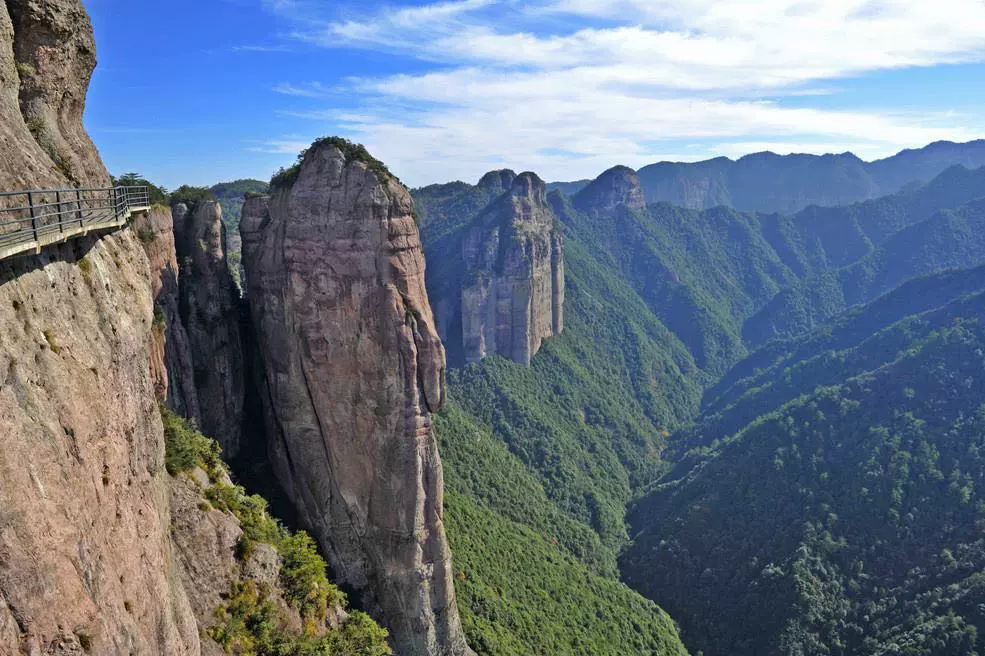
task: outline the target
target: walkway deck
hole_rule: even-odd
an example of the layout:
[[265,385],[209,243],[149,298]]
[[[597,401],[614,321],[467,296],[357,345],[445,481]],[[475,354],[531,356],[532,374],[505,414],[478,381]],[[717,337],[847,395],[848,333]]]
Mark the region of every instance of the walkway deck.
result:
[[0,261],[26,252],[38,253],[46,246],[86,235],[91,231],[112,229],[124,226],[135,212],[150,210],[149,191],[147,187],[113,187],[106,188],[35,190],[0,193]]

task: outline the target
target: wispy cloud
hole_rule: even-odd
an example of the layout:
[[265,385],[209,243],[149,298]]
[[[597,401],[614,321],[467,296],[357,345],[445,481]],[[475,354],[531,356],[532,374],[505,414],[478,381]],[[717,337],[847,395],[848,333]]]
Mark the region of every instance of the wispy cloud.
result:
[[317,82],[312,82],[303,84],[283,83],[277,85],[272,89],[277,93],[290,96],[309,98],[324,98],[330,95],[339,93],[339,89],[332,88]]
[[276,154],[288,154],[295,155],[310,145],[310,140],[306,140],[295,137],[286,137],[279,139],[274,139],[257,142],[247,147],[247,151]]
[[242,53],[277,53],[292,52],[292,48],[286,45],[280,44],[282,45],[239,45],[231,47],[231,52]]
[[[631,166],[681,154],[690,159],[761,145],[821,152],[852,149],[872,157],[942,138],[964,140],[980,136],[982,117],[894,111],[805,108],[811,96],[838,94],[830,81],[885,70],[979,61],[985,58],[985,4],[980,0],[639,0],[461,0],[382,10],[342,19],[322,16],[310,3],[280,0],[274,9],[292,22],[292,38],[324,48],[368,48],[432,63],[429,71],[410,75],[388,75],[344,81],[349,95],[362,99],[355,111],[334,106],[285,110],[292,116],[326,124],[366,143],[411,182],[457,177],[474,178],[486,167],[508,165],[538,169],[556,177],[586,177],[616,159]],[[297,99],[328,99],[339,87],[285,82],[274,90]],[[696,143],[698,148],[681,149],[681,142]],[[782,102],[797,96],[797,106]]]

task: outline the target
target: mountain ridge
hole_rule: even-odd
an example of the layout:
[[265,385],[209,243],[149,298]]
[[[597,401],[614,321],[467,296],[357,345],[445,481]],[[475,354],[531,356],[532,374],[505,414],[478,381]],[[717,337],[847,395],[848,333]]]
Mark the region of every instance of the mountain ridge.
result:
[[[813,204],[827,207],[848,204],[898,192],[911,182],[926,182],[951,165],[962,164],[971,169],[985,165],[985,139],[963,142],[937,141],[920,148],[905,149],[889,157],[867,161],[850,152],[820,155],[797,153],[782,155],[767,151],[748,154],[736,159],[721,156],[696,162],[657,162],[637,169],[647,203],[666,202],[690,209],[709,209],[719,205],[726,205],[741,211],[792,213]],[[572,196],[591,183],[591,179],[574,182],[548,182],[548,190],[560,189]]]

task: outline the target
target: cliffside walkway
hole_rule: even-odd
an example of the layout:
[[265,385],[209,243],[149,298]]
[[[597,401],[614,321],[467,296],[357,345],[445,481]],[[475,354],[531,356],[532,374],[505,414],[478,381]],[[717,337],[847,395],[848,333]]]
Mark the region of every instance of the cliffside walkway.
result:
[[43,247],[85,235],[92,231],[112,229],[124,226],[135,212],[150,210],[149,189],[142,186],[15,191],[0,193],[0,260],[31,251],[39,253]]

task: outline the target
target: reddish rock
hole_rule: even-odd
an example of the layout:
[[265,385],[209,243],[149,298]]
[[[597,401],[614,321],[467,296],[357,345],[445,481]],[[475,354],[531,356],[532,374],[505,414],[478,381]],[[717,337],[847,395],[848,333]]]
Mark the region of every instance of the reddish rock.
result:
[[443,405],[445,358],[424,285],[424,260],[410,196],[403,186],[379,168],[345,158],[337,147],[323,142],[308,151],[295,183],[274,191],[272,198],[248,199],[241,224],[249,299],[262,362],[265,409],[275,469],[304,522],[319,541],[341,581],[359,590],[367,607],[377,609],[392,633],[395,651],[403,655],[470,655],[460,624],[451,573],[451,556],[443,528],[443,485],[441,464],[428,413]]
[[172,213],[165,207],[154,207],[148,212],[135,217],[133,224],[148,259],[155,310],[152,340],[151,372],[159,401],[164,402],[177,414],[201,423],[197,392],[194,383],[192,358],[187,335],[179,312],[179,270],[176,255]]

